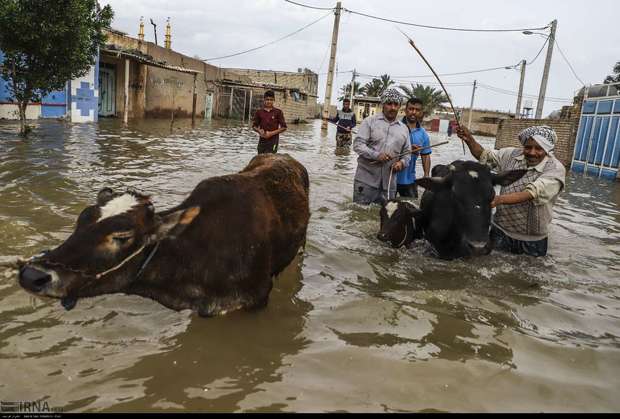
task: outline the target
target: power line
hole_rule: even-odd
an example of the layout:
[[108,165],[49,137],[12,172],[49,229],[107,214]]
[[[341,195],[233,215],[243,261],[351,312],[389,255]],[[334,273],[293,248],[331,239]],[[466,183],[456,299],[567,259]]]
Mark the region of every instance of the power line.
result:
[[534,28],[526,29],[528,28],[514,29],[478,29],[468,28],[446,27],[426,25],[419,24],[408,22],[394,20],[392,19],[384,18],[364,13],[351,10],[346,8],[342,8],[342,10],[350,13],[355,14],[373,19],[394,23],[398,24],[431,29],[452,31],[471,32],[517,32],[538,30],[542,30],[547,29],[549,25],[542,27]]
[[570,63],[560,47],[557,41],[558,40],[554,38],[555,45],[557,46],[560,53],[564,60],[567,64],[575,77],[584,87],[585,85],[585,84],[578,76],[575,71],[573,67]]
[[[496,87],[480,83],[477,85],[481,88],[497,93],[509,95],[514,96],[518,96],[518,92],[516,92]],[[546,97],[544,101],[559,103],[569,103],[573,100],[563,98]],[[524,97],[531,99],[537,99],[538,97],[537,95],[527,94],[523,94],[523,98]]]
[[289,0],[285,0],[286,2],[300,6],[312,9],[321,10],[333,10],[336,8],[329,8],[312,6],[299,3]]
[[534,59],[529,61],[526,61],[526,65],[532,65],[537,59],[540,55],[541,53],[544,49],[548,42],[549,38],[547,37],[541,48],[538,52]]
[[[500,70],[508,69],[512,69],[516,68],[519,64],[515,64],[517,65],[513,65],[498,67],[490,68],[461,72],[453,73],[437,74],[442,77],[449,76],[454,76],[472,74]],[[393,76],[401,79],[412,78],[431,78],[435,75],[415,75],[413,76]]]
[[247,53],[252,52],[265,47],[276,43],[292,36],[315,24],[324,19],[333,13],[330,12],[318,19],[304,26],[289,34],[270,42],[251,49],[232,54],[213,58],[202,59],[202,61],[211,61],[223,59],[232,57],[240,55]]

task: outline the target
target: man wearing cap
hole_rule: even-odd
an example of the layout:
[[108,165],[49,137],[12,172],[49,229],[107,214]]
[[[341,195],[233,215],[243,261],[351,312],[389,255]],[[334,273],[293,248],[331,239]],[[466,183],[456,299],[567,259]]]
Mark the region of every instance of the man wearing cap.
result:
[[555,131],[547,126],[534,126],[524,130],[518,135],[522,148],[509,147],[498,150],[485,150],[475,140],[469,131],[462,127],[457,129],[457,134],[468,146],[471,152],[481,163],[499,171],[526,169],[527,173],[522,178],[510,185],[501,188],[500,194],[493,199],[491,206],[497,208],[491,228],[491,239],[496,249],[518,254],[527,254],[533,256],[546,256],[548,241],[548,228],[552,218],[552,209],[557,197],[564,187],[566,171],[561,162],[554,156],[553,152],[557,138]]
[[353,149],[359,155],[357,168],[354,181],[353,201],[358,204],[367,205],[374,203],[381,204],[387,199],[395,197],[396,192],[396,174],[408,166],[411,156],[411,148],[408,127],[396,118],[403,98],[396,89],[388,89],[381,95],[382,112],[364,119],[354,140]]

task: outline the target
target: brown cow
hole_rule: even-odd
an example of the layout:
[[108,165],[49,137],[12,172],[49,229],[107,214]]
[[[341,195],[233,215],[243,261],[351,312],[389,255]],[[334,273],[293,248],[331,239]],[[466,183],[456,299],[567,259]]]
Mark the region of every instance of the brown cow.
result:
[[75,230],[69,238],[57,248],[34,258],[20,268],[19,284],[35,295],[58,298],[67,310],[72,309],[80,298],[113,293],[135,294],[153,299],[174,310],[193,309],[203,316],[211,316],[242,308],[254,308],[266,305],[272,285],[272,277],[280,273],[293,259],[304,242],[309,218],[309,181],[306,169],[289,155],[265,155],[255,156],[244,170],[236,174],[203,180],[179,206],[156,214],[149,197],[135,192],[115,193],[107,187],[99,192],[96,204],[83,210],[78,219]]

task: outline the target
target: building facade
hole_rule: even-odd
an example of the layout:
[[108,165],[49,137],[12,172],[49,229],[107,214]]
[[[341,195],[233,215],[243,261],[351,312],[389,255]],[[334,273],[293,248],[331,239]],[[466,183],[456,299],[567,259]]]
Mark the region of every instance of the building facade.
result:
[[614,179],[620,178],[620,83],[591,86],[585,90],[585,96],[581,110],[574,149],[572,156],[571,167],[573,171],[599,177]]

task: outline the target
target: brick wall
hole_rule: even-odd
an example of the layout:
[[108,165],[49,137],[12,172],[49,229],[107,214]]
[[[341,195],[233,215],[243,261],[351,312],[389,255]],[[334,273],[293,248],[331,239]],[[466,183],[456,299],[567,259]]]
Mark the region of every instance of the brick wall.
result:
[[226,68],[221,70],[225,73],[232,73],[249,77],[253,82],[271,84],[283,86],[289,88],[298,89],[304,93],[316,96],[318,93],[318,74],[306,69],[302,72],[290,72],[266,70],[246,69]]
[[518,139],[518,135],[523,129],[537,125],[545,125],[549,126],[555,130],[558,138],[558,141],[555,148],[555,155],[566,167],[570,167],[574,148],[578,123],[577,119],[558,120],[542,119],[538,120],[534,119],[520,119],[516,120],[504,120],[500,122],[499,128],[495,145],[496,149],[507,147],[522,147]]

